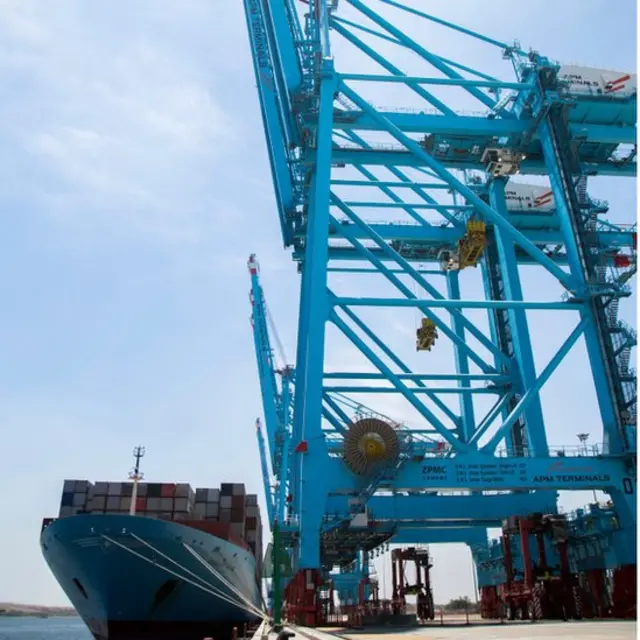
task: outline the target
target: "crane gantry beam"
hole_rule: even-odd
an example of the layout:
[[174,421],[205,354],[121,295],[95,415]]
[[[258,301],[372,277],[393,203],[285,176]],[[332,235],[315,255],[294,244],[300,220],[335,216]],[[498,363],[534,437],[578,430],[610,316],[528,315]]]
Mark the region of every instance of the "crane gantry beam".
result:
[[[608,203],[589,197],[586,176],[636,177],[636,75],[562,65],[392,0],[320,0],[300,4],[245,0],[250,42],[285,247],[290,248],[302,274],[292,420],[289,434],[287,475],[290,545],[301,579],[292,579],[287,598],[310,616],[311,571],[319,575],[396,535],[430,530],[429,539],[447,540],[447,525],[438,519],[442,511],[456,527],[483,528],[510,514],[555,509],[556,491],[598,488],[611,494],[621,526],[617,536],[620,563],[635,563],[635,480],[636,377],[628,362],[637,334],[618,317],[620,301],[632,295],[629,283],[636,270],[636,228],[608,222]],[[555,426],[547,424],[540,391],[554,384],[553,374],[578,342],[586,344],[599,412],[589,429],[602,431],[603,447],[596,456],[558,457],[549,441]],[[496,48],[511,77],[503,79],[438,54],[426,34],[436,27]],[[554,355],[542,366],[536,363],[529,327],[541,310],[575,318]],[[421,317],[416,333],[417,354],[399,353],[393,327],[413,313]],[[338,334],[355,359],[347,370],[328,371],[324,363]],[[520,270],[536,266],[549,282],[533,301],[523,289]],[[398,398],[400,412],[416,416],[413,427],[384,418],[385,398]],[[418,364],[442,347],[452,365],[445,372]],[[392,90],[411,106],[380,107],[370,98]],[[354,412],[337,399],[367,394],[370,413]],[[428,501],[428,512],[408,501],[400,521],[398,491]],[[401,22],[426,20],[421,36],[411,37]],[[528,184],[528,174],[546,177],[546,184]],[[266,416],[275,410],[263,387]],[[272,434],[268,440],[281,457],[282,446]],[[339,546],[340,530],[352,542]],[[478,545],[478,536],[469,534],[468,543]]]

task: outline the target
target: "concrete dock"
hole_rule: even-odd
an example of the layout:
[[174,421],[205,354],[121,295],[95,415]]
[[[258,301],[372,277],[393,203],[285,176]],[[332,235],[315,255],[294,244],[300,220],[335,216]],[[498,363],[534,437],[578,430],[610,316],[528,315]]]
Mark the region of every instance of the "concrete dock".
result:
[[[406,629],[370,628],[361,630],[345,629],[318,629],[302,627],[286,627],[296,634],[296,640],[539,640],[634,640],[637,636],[637,621],[573,621],[569,622],[541,621],[534,624],[525,621],[500,624],[490,624],[484,623],[468,625],[447,624],[416,627]],[[276,640],[277,634],[270,633],[267,640]]]

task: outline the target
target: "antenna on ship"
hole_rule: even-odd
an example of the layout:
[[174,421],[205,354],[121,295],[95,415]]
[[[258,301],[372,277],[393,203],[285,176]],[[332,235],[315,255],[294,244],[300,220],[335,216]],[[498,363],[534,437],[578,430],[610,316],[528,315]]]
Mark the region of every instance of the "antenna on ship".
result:
[[140,472],[140,459],[145,456],[146,450],[144,446],[137,446],[133,448],[133,453],[135,460],[135,464],[134,469],[130,472],[128,477],[133,481],[133,486],[129,514],[133,516],[136,512],[136,507],[138,488],[138,483],[143,479],[144,474]]

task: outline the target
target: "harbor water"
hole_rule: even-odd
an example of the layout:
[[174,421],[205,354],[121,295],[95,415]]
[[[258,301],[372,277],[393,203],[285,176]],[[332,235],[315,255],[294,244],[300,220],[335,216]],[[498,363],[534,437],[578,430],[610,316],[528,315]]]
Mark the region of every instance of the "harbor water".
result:
[[52,617],[46,618],[24,617],[0,617],[0,640],[92,640],[92,637],[86,626],[80,618],[75,617]]

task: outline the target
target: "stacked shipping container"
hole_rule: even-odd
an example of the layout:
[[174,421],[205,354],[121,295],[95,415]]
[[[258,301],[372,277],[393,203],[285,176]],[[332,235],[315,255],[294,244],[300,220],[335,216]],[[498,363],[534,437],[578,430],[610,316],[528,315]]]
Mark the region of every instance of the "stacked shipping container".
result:
[[[245,540],[260,563],[262,559],[262,526],[257,494],[246,494],[244,484],[222,483],[219,489],[199,488],[194,491],[189,483],[138,483],[135,515],[170,520],[204,520],[228,523],[230,534],[235,538]],[[80,513],[129,514],[133,489],[133,482],[97,482],[93,484],[84,480],[65,480],[61,502],[59,517],[67,517]]]
[[91,492],[94,486],[89,482],[85,480],[65,480],[60,505],[59,517],[66,517],[86,512],[90,499]]

